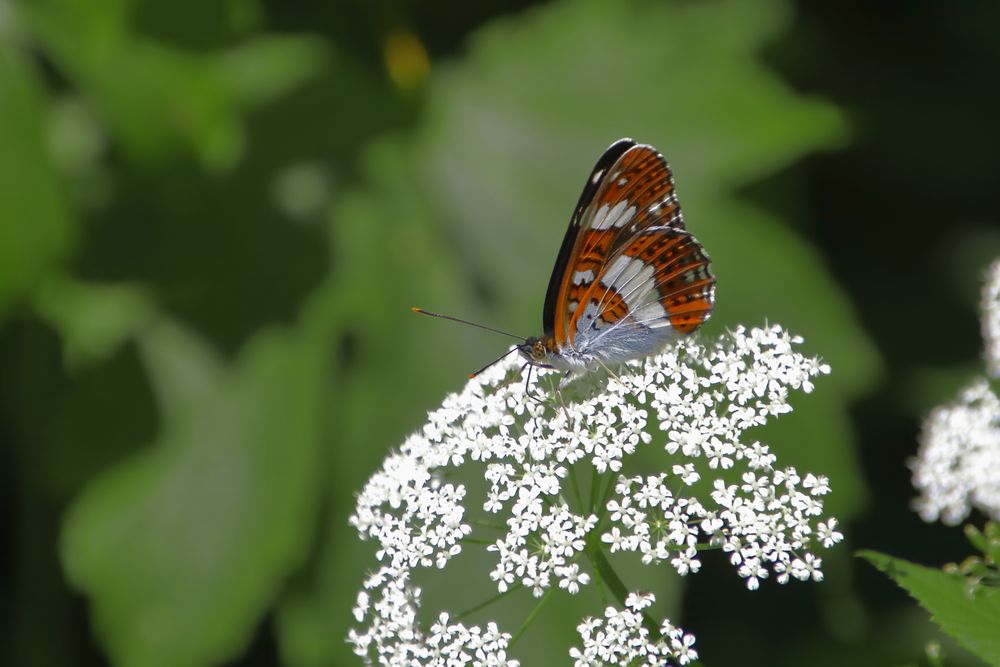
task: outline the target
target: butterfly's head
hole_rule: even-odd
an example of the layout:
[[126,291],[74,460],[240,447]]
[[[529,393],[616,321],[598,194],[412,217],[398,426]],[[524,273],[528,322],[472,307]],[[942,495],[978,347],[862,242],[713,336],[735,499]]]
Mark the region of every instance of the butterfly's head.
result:
[[518,350],[523,357],[533,364],[543,364],[551,353],[553,342],[551,336],[543,337],[530,337],[526,339],[524,343],[518,346]]

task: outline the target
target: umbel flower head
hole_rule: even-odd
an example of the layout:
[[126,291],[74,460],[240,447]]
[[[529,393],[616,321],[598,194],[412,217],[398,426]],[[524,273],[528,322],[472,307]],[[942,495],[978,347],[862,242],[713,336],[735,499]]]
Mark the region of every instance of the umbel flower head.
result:
[[[1000,400],[986,377],[980,376],[972,380],[959,394],[958,398],[949,404],[935,408],[924,422],[918,454],[910,463],[913,483],[920,495],[913,503],[923,520],[930,522],[940,518],[946,524],[955,525],[967,517],[974,506],[995,520],[1000,521]],[[990,267],[982,293],[981,312],[987,374],[1000,378],[1000,259]]]
[[[515,360],[495,365],[445,401],[365,485],[351,520],[362,538],[375,541],[379,568],[366,580],[354,606],[358,626],[348,636],[358,656],[383,665],[519,664],[508,653],[516,638],[489,622],[485,627],[465,624],[446,610],[424,616],[413,575],[423,568],[445,568],[460,551],[485,545],[494,566],[487,574],[500,594],[524,590],[544,602],[555,590],[574,595],[585,586],[605,586],[619,601],[594,618],[580,618],[581,645],[569,653],[577,665],[687,663],[696,658],[694,638],[669,622],[648,617],[652,595],[627,592],[604,554],[631,551],[639,563],[672,568],[682,575],[699,571],[704,549],[721,550],[750,590],[766,579],[822,580],[822,561],[815,551],[841,541],[835,518],[824,518],[823,497],[829,490],[827,479],[780,466],[767,445],[744,437],[746,431],[790,410],[789,390],[812,391],[815,377],[829,372],[829,366],[794,349],[802,341],[777,326],[759,329],[738,328],[705,345],[687,337],[659,355],[624,365],[592,392],[572,401],[558,394],[542,402],[528,395]],[[487,486],[483,497],[469,498],[465,485],[450,480],[455,468],[481,469]],[[656,450],[663,463],[655,470],[633,471],[631,457],[641,448]]]

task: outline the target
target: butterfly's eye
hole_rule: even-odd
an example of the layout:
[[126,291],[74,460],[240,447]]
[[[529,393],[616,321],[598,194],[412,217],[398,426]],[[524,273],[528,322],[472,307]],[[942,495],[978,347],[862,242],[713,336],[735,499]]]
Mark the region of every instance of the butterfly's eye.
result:
[[546,349],[543,341],[539,340],[534,343],[532,351],[533,356],[537,359],[543,359],[546,353]]

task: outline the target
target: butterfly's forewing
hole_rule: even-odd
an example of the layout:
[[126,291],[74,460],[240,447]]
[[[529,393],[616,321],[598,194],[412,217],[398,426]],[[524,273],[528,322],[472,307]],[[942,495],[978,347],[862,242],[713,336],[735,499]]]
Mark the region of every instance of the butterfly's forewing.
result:
[[569,274],[567,270],[571,262],[578,268],[583,264],[590,265],[595,264],[594,274],[606,258],[593,251],[584,259],[577,250],[578,241],[587,238],[587,225],[593,218],[587,219],[587,215],[595,196],[603,185],[609,169],[631,148],[637,144],[630,139],[621,139],[610,146],[597,161],[575,207],[548,284],[543,312],[543,329],[546,334],[552,334],[560,346],[566,342],[568,315],[565,294]]
[[[600,175],[600,179],[582,211],[578,211],[579,229],[561,278],[554,330],[557,344],[572,343],[579,349],[603,342],[606,348],[622,348],[613,355],[628,359],[651,353],[675,333],[688,333],[709,318],[714,304],[714,279],[709,270],[709,259],[700,244],[685,229],[670,170],[664,158],[652,147],[630,143]],[[560,327],[560,312],[564,313]]]

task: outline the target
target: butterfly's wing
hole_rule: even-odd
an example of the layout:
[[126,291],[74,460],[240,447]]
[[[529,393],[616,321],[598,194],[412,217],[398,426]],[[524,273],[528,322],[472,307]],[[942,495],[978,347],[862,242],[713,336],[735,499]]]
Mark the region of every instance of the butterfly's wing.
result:
[[584,306],[572,323],[574,333],[573,344],[577,350],[597,356],[608,362],[617,362],[643,357],[656,352],[680,334],[690,333],[710,317],[714,303],[714,278],[709,269],[709,258],[699,242],[687,231],[668,226],[656,226],[637,233],[607,264],[583,302]]
[[569,344],[581,352],[589,352],[612,362],[641,357],[653,353],[678,334],[690,332],[709,318],[714,304],[714,278],[709,269],[709,259],[701,245],[685,229],[670,169],[663,157],[652,147],[624,140],[613,145],[598,162],[573,217],[579,227],[560,279],[560,289],[555,302],[554,333],[558,345]]
[[[605,183],[605,177],[609,171],[627,151],[637,144],[627,137],[612,144],[597,161],[587,181],[574,210],[548,284],[543,312],[543,329],[545,333],[553,335],[557,344],[561,346],[567,342],[569,318],[572,312],[567,309],[571,278],[574,273],[589,270],[595,275],[606,258],[607,248],[602,249],[598,239],[591,237],[590,230],[593,220],[593,204],[598,193]],[[586,255],[581,254],[580,244],[588,246]]]

